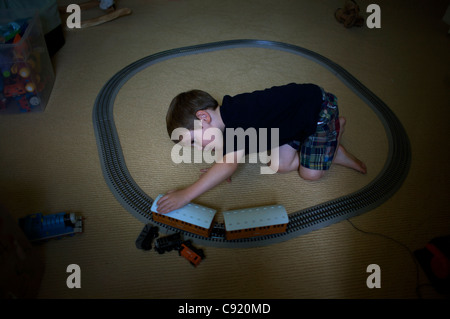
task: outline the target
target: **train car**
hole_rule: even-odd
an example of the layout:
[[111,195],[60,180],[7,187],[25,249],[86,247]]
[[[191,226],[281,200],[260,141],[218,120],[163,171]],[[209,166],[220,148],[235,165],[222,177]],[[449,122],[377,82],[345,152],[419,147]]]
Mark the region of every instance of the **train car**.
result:
[[205,257],[203,250],[198,248],[194,247],[190,241],[186,241],[181,244],[181,247],[179,251],[179,255],[184,257],[186,259],[195,267],[199,266],[198,265]]
[[227,240],[232,240],[267,235],[281,233],[285,232],[289,219],[285,208],[281,205],[271,205],[271,206],[234,210],[223,212],[223,215],[225,227],[225,235]]
[[160,254],[174,250],[179,250],[183,241],[181,238],[181,234],[179,233],[174,233],[174,234],[158,238],[155,242],[155,250]]
[[75,235],[83,232],[83,218],[72,213],[61,212],[55,214],[45,215],[38,213],[27,216],[19,219],[19,225],[30,242],[40,242],[52,239]]
[[183,241],[181,233],[175,233],[170,235],[158,238],[155,243],[155,250],[160,254],[174,250],[178,251],[179,256],[183,257],[187,260],[195,267],[199,266],[198,265],[205,257],[203,250],[197,248],[193,246],[190,240]]
[[216,210],[196,204],[190,203],[183,207],[166,214],[161,214],[157,212],[157,201],[164,195],[159,195],[154,201],[151,208],[153,220],[183,230],[206,237],[210,236],[216,211]]
[[154,226],[150,224],[146,224],[136,240],[135,244],[138,249],[147,250],[151,250],[153,239],[158,237],[159,235],[158,231],[159,231],[158,227]]

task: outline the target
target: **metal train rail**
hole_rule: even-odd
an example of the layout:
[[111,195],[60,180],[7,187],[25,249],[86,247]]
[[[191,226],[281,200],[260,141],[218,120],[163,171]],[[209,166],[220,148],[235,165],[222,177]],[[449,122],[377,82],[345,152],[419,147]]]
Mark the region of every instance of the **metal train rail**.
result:
[[127,211],[144,223],[151,223],[164,228],[169,233],[178,230],[152,220],[151,208],[153,201],[133,180],[126,166],[114,121],[113,113],[114,101],[121,87],[138,72],[154,64],[173,58],[227,49],[252,47],[285,51],[311,60],[321,65],[333,73],[368,105],[375,112],[385,128],[388,141],[388,155],[382,170],[370,183],[358,191],[312,207],[289,214],[289,222],[286,232],[281,234],[229,241],[224,238],[221,231],[223,224],[215,224],[213,237],[207,238],[186,232],[183,235],[197,243],[219,247],[249,247],[262,246],[287,240],[309,232],[367,212],[382,204],[400,188],[408,173],[411,160],[411,149],[408,137],[401,123],[387,105],[354,77],[339,65],[319,54],[301,47],[280,42],[242,39],[210,43],[169,50],[151,55],[134,62],[117,73],[106,83],[97,96],[93,110],[93,121],[101,165],[106,182],[114,195]]

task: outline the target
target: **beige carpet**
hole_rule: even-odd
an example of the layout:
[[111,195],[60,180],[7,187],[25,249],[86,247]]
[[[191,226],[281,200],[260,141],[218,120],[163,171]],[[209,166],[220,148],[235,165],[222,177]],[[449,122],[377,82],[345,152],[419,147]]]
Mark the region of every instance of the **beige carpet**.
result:
[[[450,217],[447,203],[449,182],[447,129],[450,76],[448,27],[441,20],[449,1],[438,1],[430,7],[422,1],[377,1],[381,8],[381,29],[358,28],[346,29],[334,19],[333,13],[344,1],[293,1],[123,0],[117,5],[133,9],[132,15],[92,28],[67,32],[65,45],[54,58],[56,81],[46,112],[0,117],[0,201],[17,218],[35,212],[55,213],[61,211],[77,212],[85,217],[85,234],[37,246],[45,261],[46,269],[38,298],[416,298],[417,268],[408,251],[392,239],[360,233],[345,221],[282,243],[260,248],[236,249],[202,247],[207,257],[196,269],[175,252],[159,255],[154,251],[145,252],[135,248],[135,240],[144,226],[118,203],[107,186],[102,175],[92,123],[92,110],[95,99],[103,85],[119,70],[142,57],[168,49],[222,40],[252,38],[285,42],[308,48],[340,64],[383,100],[401,120],[410,137],[413,153],[411,170],[402,188],[385,204],[351,221],[361,229],[389,236],[413,250],[423,247],[432,238],[450,233]],[[165,113],[170,100],[179,92],[194,88],[206,90],[220,101],[223,96],[294,82],[315,82],[338,96],[341,113],[348,121],[342,143],[366,163],[369,171],[365,176],[341,167],[333,167],[320,182],[305,182],[294,173],[285,175],[259,175],[260,164],[242,164],[229,185],[225,183],[198,198],[197,202],[220,211],[280,202],[290,213],[356,191],[373,180],[383,167],[387,152],[387,139],[382,125],[373,111],[329,71],[309,60],[283,52],[249,48],[229,50],[174,59],[147,68],[134,77],[120,90],[115,103],[115,120],[128,168],[138,185],[153,198],[171,189],[184,187],[195,180],[206,164],[174,164],[169,156],[172,146],[165,129]],[[66,266],[77,263],[81,269],[81,289],[69,289],[66,285]],[[369,289],[366,284],[369,264],[378,264],[381,269],[381,289]],[[419,288],[424,298],[441,298],[430,285]],[[419,284],[429,284],[425,274],[419,268]],[[370,1],[358,1],[364,11]],[[75,1],[58,1],[63,4]]]

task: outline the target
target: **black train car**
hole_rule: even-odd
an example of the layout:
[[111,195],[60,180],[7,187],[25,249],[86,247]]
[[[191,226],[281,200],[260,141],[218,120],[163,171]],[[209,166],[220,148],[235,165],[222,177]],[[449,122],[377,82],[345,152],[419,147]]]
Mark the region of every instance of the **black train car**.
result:
[[157,239],[155,243],[155,249],[158,253],[162,254],[165,252],[169,252],[173,250],[179,250],[181,247],[182,242],[181,235],[180,233],[177,233],[163,237]]
[[146,224],[137,239],[135,243],[137,248],[140,249],[147,250],[151,250],[153,239],[158,237],[158,227],[154,226],[150,224]]

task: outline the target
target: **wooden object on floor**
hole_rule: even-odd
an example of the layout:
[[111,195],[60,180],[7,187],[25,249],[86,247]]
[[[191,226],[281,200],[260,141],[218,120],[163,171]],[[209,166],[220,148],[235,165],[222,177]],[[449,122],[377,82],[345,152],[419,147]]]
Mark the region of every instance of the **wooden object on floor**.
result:
[[[98,17],[93,18],[85,20],[80,22],[81,29],[90,27],[95,26],[111,21],[120,17],[128,15],[132,13],[132,9],[126,8],[116,9],[115,5],[114,5],[103,11],[106,13]],[[91,0],[83,3],[78,4],[81,10],[82,11],[97,7],[99,7],[99,0]],[[67,15],[66,6],[59,6],[59,10],[62,15]],[[71,30],[73,29],[68,29]]]

